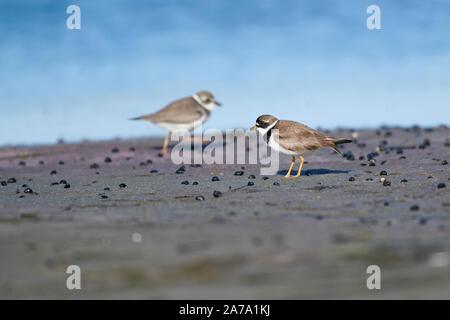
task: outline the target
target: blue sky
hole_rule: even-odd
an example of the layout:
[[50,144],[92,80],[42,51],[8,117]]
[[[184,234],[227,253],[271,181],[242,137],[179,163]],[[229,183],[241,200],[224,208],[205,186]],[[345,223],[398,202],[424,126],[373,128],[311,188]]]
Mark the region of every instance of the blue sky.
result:
[[[72,141],[163,135],[164,131],[151,124],[127,121],[131,117],[155,111],[177,98],[190,95],[199,90],[211,90],[224,107],[214,111],[204,128],[219,128],[250,127],[260,114],[269,113],[283,119],[293,119],[314,127],[373,127],[381,125],[431,125],[450,124],[450,2],[443,0],[375,1],[326,0],[292,1],[277,0],[227,1],[163,0],[159,1],[91,0],[1,0],[0,5],[0,145],[17,144],[52,143],[59,138]],[[382,29],[370,31],[366,27],[366,8],[372,4],[380,5]],[[66,25],[66,8],[73,3],[81,7],[81,30],[67,30]]]

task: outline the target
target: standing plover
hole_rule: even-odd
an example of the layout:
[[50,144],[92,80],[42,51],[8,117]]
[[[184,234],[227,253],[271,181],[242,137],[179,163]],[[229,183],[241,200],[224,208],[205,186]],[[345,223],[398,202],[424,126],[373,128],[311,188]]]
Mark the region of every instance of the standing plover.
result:
[[256,119],[256,125],[251,129],[257,130],[265,137],[269,146],[278,152],[292,156],[292,163],[285,177],[288,178],[295,162],[295,157],[298,155],[301,161],[296,177],[300,176],[304,160],[303,155],[309,152],[317,150],[321,148],[331,148],[340,154],[337,144],[349,143],[353,141],[347,139],[335,138],[328,136],[302,124],[294,121],[284,120],[279,120],[275,117],[271,115],[263,115]]
[[200,125],[208,119],[212,110],[217,106],[221,105],[210,92],[205,91],[201,91],[189,97],[182,98],[171,103],[162,109],[154,113],[131,119],[134,120],[141,120],[153,122],[160,127],[169,131],[165,138],[163,148],[160,154],[162,156],[166,154],[171,132],[180,133],[188,132]]

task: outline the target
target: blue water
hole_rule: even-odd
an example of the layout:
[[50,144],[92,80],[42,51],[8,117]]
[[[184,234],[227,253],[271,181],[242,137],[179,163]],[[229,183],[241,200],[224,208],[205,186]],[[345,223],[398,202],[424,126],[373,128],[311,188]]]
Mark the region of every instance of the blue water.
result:
[[[163,130],[149,123],[127,121],[131,117],[152,112],[173,100],[206,89],[212,91],[224,107],[214,111],[205,128],[251,127],[259,114],[270,113],[280,118],[297,120],[313,127],[373,127],[381,125],[433,125],[450,123],[450,1],[308,0],[197,1],[191,0],[132,1],[92,0],[0,0],[0,145],[15,144],[53,143],[61,138],[67,141],[132,137],[164,134]],[[66,9],[71,3],[81,7],[81,30],[67,30],[66,25]],[[381,7],[381,30],[368,31],[366,7],[375,3]]]

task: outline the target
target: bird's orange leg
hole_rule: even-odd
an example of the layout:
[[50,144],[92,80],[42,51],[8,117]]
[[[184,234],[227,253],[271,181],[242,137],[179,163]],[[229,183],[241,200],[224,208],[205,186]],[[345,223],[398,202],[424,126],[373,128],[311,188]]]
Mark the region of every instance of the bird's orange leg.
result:
[[164,140],[163,148],[161,153],[163,156],[167,153],[167,149],[169,141],[169,139],[171,134],[172,133],[168,132]]
[[284,177],[287,178],[291,177],[290,176],[291,171],[295,162],[295,156],[292,157],[292,162],[289,169],[287,173]]
[[295,177],[296,178],[300,176],[302,168],[304,161],[304,159],[300,154],[299,157],[301,161],[297,174]]

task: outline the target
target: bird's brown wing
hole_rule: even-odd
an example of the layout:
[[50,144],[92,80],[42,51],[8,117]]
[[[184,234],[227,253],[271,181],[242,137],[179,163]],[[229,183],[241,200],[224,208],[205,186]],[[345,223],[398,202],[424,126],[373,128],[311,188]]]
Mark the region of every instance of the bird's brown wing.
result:
[[327,136],[309,127],[297,122],[286,120],[279,120],[273,129],[278,129],[278,138],[275,134],[274,139],[285,149],[296,152],[307,151],[313,151],[325,147],[329,147],[335,149],[335,145],[333,142],[333,138]]
[[162,122],[173,123],[185,123],[194,122],[202,117],[205,112],[209,117],[209,111],[202,107],[191,97],[187,97],[173,102],[162,109],[152,114],[142,116],[137,119],[141,120],[150,121],[156,123]]

